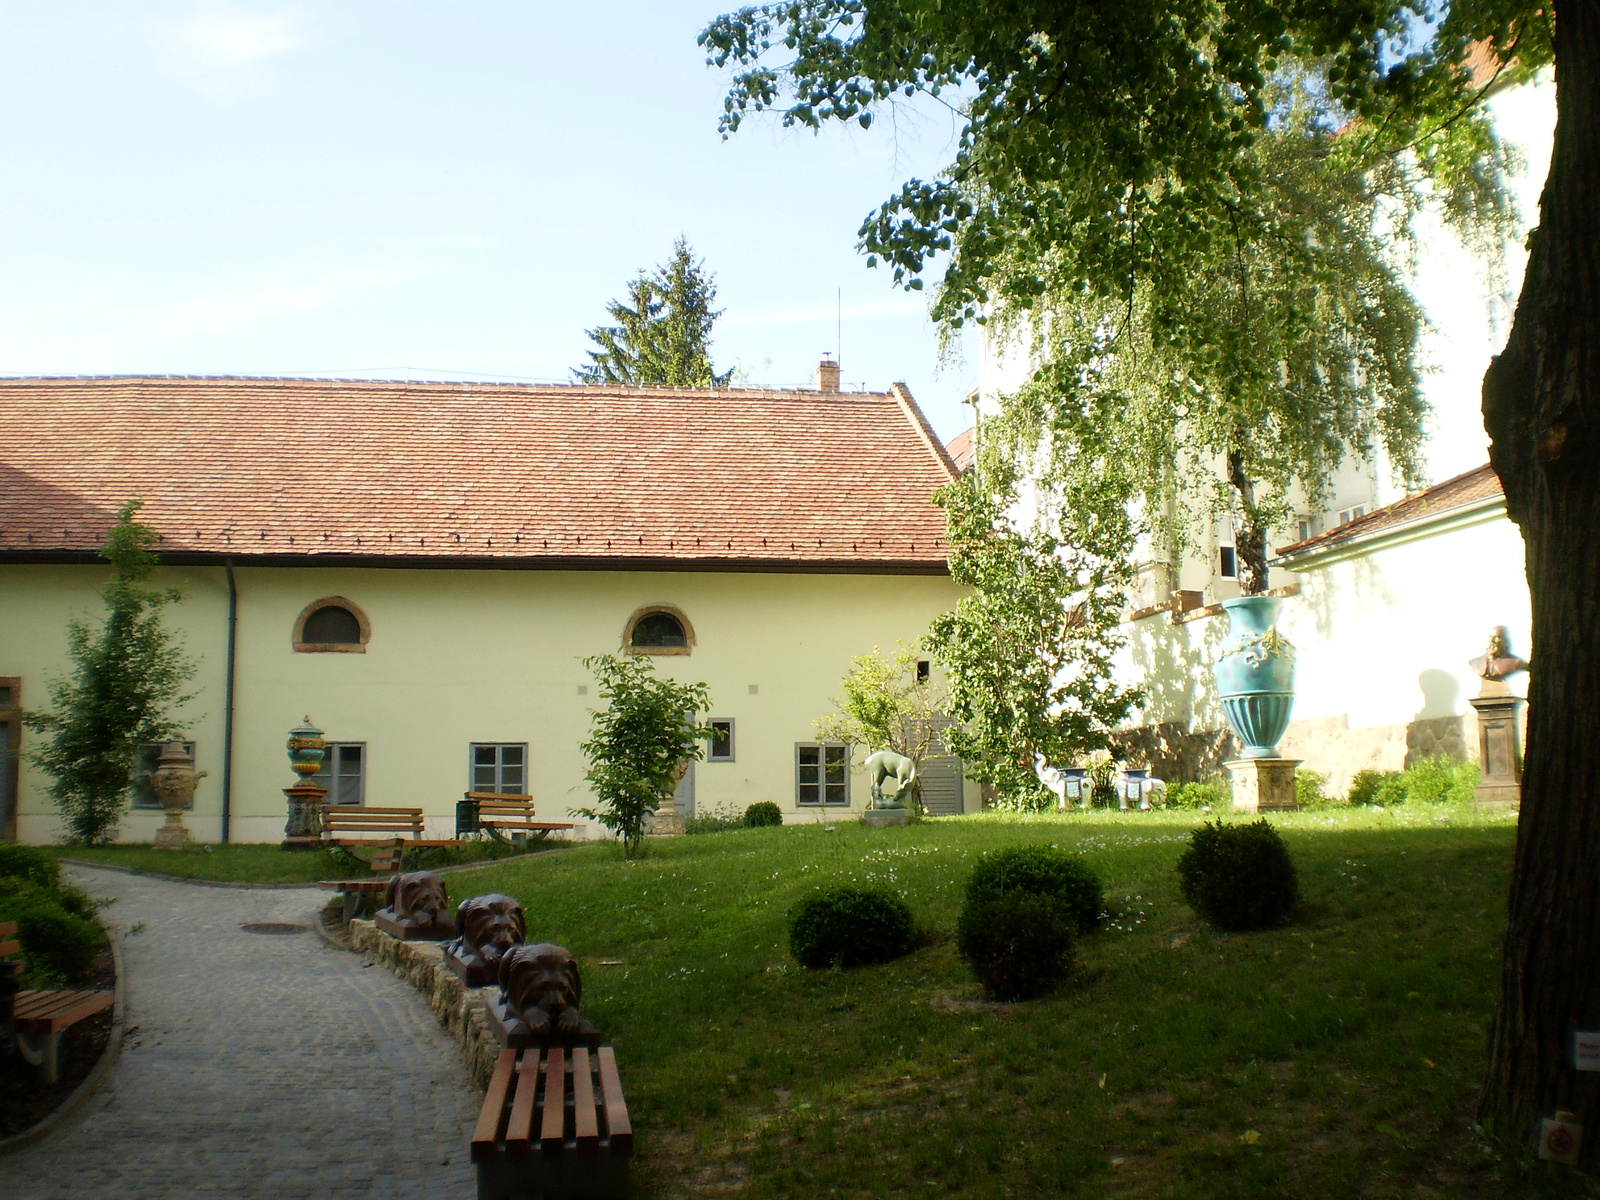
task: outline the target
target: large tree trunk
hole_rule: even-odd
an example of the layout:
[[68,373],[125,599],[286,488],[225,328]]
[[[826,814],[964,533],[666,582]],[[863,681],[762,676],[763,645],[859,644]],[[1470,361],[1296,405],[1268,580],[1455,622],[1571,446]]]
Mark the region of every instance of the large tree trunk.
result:
[[[1246,595],[1260,595],[1268,590],[1268,561],[1265,530],[1261,527],[1255,502],[1254,487],[1245,466],[1242,454],[1235,450],[1227,454],[1228,475],[1238,507],[1234,522],[1235,557],[1237,576],[1242,593]],[[1241,429],[1239,436],[1242,441],[1245,435]]]
[[1537,1137],[1540,1119],[1568,1109],[1583,1123],[1583,1165],[1600,1167],[1600,1075],[1573,1069],[1573,1031],[1600,1029],[1600,0],[1563,0],[1555,5],[1558,116],[1552,162],[1514,325],[1504,350],[1484,379],[1484,422],[1492,440],[1491,457],[1506,491],[1509,514],[1524,533],[1533,625],[1526,764],[1504,949],[1500,996],[1480,1112],[1505,1134],[1522,1141]]

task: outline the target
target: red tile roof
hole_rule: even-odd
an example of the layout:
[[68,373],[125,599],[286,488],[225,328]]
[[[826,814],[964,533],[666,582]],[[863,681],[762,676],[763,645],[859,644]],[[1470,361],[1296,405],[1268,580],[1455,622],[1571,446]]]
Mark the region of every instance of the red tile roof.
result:
[[1319,534],[1315,537],[1277,549],[1277,555],[1286,558],[1298,557],[1376,533],[1382,530],[1410,524],[1503,495],[1500,481],[1491,464],[1476,468]]
[[947,454],[958,471],[965,472],[974,460],[976,451],[975,427],[971,427],[956,436],[945,447]]
[[888,393],[666,389],[219,377],[0,378],[0,559],[81,558],[99,546],[118,504],[135,495],[147,500],[141,517],[161,531],[163,557],[178,562],[220,559],[544,566],[943,572],[945,568],[944,522],[931,497],[955,472],[908,391],[898,384]]

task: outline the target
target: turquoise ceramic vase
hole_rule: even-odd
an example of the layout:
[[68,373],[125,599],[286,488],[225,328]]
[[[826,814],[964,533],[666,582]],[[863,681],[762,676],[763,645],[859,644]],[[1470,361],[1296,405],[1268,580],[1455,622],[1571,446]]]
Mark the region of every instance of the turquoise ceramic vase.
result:
[[1281,600],[1260,594],[1224,600],[1220,604],[1229,616],[1229,632],[1215,667],[1216,684],[1228,724],[1242,744],[1244,758],[1277,758],[1277,746],[1289,723],[1294,697],[1294,648],[1277,632],[1276,623]]

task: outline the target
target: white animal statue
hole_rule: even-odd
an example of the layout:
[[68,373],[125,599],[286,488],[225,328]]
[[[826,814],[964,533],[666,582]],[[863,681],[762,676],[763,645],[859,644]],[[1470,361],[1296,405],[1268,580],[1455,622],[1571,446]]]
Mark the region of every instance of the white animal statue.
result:
[[[864,763],[872,782],[871,791],[874,808],[900,808],[911,794],[910,790],[917,778],[916,764],[911,758],[890,750],[880,750],[869,756]],[[883,785],[891,777],[895,782],[891,800],[885,800]]]
[[1043,754],[1036,753],[1034,759],[1034,768],[1036,776],[1047,789],[1057,796],[1058,810],[1065,810],[1068,806],[1066,798],[1066,776],[1061,770],[1049,765]]

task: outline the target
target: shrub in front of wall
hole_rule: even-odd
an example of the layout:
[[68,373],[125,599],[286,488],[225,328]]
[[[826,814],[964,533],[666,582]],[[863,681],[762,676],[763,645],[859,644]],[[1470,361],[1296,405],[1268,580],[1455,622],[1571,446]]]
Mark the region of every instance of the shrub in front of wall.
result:
[[1177,863],[1182,898],[1213,927],[1231,932],[1271,928],[1283,923],[1299,898],[1295,866],[1278,831],[1264,819],[1250,824],[1224,825],[1220,820],[1197,827]]
[[1001,1001],[1025,1000],[1051,992],[1071,975],[1074,962],[1075,920],[1059,901],[1047,895],[1024,891],[1008,891],[971,897],[963,908],[957,931],[958,950],[990,996]]
[[797,961],[808,968],[851,967],[887,962],[909,953],[916,945],[916,928],[911,910],[899,896],[889,890],[844,885],[822,889],[798,903],[789,915],[789,937],[791,953]]
[[56,887],[60,880],[60,866],[53,857],[36,847],[9,842],[0,842],[0,878],[21,878],[46,888]]
[[775,802],[766,801],[755,803],[749,806],[744,813],[743,824],[748,827],[760,827],[781,826],[783,822],[782,811]]
[[1480,775],[1477,764],[1440,755],[1424,759],[1407,768],[1399,778],[1408,801],[1419,803],[1465,803],[1472,800]]
[[1328,799],[1323,790],[1327,777],[1317,772],[1301,767],[1295,774],[1295,794],[1297,804],[1302,807],[1311,807],[1326,803]]
[[1231,804],[1231,788],[1226,782],[1216,781],[1173,784],[1168,791],[1167,806],[1199,809],[1208,806],[1213,808],[1226,807]]
[[1046,896],[1058,903],[1080,932],[1088,932],[1098,925],[1103,908],[1103,885],[1098,875],[1077,856],[1047,844],[1010,847],[985,854],[973,869],[967,880],[966,895],[968,905],[982,898],[1012,892],[1026,892]]
[[1382,803],[1379,799],[1379,793],[1386,784],[1400,779],[1400,773],[1392,771],[1362,770],[1354,774],[1347,797],[1348,804],[1357,805],[1366,805]]

